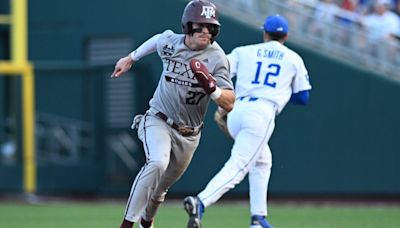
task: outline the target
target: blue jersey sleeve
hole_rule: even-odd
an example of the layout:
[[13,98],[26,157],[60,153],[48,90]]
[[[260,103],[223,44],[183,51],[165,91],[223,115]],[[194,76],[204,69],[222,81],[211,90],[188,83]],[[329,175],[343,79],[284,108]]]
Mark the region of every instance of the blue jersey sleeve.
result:
[[299,105],[306,105],[308,103],[309,99],[309,90],[304,90],[306,91],[301,91],[297,93],[292,94],[290,100],[291,103]]

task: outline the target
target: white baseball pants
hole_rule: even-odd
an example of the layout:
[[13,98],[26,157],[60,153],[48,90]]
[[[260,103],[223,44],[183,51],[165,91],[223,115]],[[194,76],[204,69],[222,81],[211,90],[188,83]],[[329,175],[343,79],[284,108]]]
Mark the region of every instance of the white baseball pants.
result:
[[268,142],[273,132],[275,125],[276,107],[272,102],[262,99],[252,100],[246,99],[236,101],[234,109],[228,114],[228,128],[235,141],[231,151],[231,156],[220,171],[215,175],[205,188],[198,196],[206,207],[216,202],[221,196],[243,180],[247,173],[249,173],[250,197],[250,207],[252,215],[267,215],[267,192],[272,163],[272,157]]

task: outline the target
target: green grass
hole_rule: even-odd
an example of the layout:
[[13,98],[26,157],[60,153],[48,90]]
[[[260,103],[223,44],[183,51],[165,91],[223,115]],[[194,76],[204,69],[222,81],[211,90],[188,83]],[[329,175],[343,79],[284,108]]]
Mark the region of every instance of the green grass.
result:
[[[0,203],[0,228],[19,228],[23,227],[36,228],[117,228],[121,220],[124,209],[124,202],[119,203],[63,203],[35,204],[9,203]],[[287,205],[271,204],[269,209],[270,213],[269,220],[276,228],[347,228],[390,228],[400,227],[400,206],[392,206],[388,207],[382,206],[341,206],[337,205],[333,206],[293,205]],[[203,228],[249,228],[249,211],[247,203],[226,204],[218,203],[214,206],[207,208],[203,221]],[[180,204],[172,203],[165,203],[160,209],[156,219],[155,228],[185,228],[187,217]]]

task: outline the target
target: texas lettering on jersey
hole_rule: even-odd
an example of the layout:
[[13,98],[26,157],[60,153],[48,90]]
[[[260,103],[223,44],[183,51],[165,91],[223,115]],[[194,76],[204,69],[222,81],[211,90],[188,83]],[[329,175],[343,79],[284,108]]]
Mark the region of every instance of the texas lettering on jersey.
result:
[[165,58],[164,61],[166,64],[166,71],[165,78],[168,82],[180,85],[192,87],[198,87],[200,86],[196,81],[194,78],[194,75],[190,68],[187,64],[175,61],[175,60]]

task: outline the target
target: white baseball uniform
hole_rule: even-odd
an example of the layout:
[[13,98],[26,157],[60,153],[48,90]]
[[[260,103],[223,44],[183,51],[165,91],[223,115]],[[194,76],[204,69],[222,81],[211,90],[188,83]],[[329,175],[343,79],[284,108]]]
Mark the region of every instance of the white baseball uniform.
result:
[[268,142],[273,132],[275,124],[275,116],[281,112],[289,100],[292,94],[311,89],[308,73],[301,57],[296,53],[277,41],[268,42],[235,48],[228,56],[231,68],[231,77],[237,76],[235,90],[237,98],[234,108],[228,115],[228,128],[235,141],[231,151],[231,156],[222,168],[198,196],[206,207],[214,203],[225,193],[243,180],[246,174],[249,173],[251,215],[267,215],[267,192],[272,163],[272,157]]

